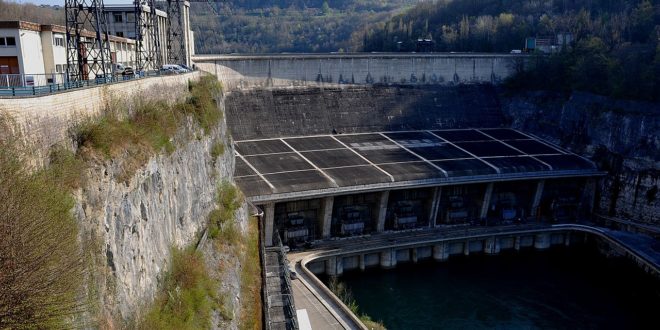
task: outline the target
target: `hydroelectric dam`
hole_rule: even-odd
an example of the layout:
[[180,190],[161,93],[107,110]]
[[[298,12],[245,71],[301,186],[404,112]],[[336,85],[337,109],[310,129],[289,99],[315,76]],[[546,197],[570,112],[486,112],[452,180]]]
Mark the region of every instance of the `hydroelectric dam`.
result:
[[[594,225],[592,221],[600,181],[606,173],[591,160],[531,132],[512,128],[500,102],[499,84],[519,70],[531,59],[525,56],[504,54],[278,54],[274,55],[198,55],[194,59],[198,68],[217,75],[225,87],[224,103],[227,123],[235,144],[235,181],[249,202],[260,210],[268,328],[275,329],[297,327],[301,318],[315,329],[365,328],[364,324],[316,275],[339,276],[350,270],[363,270],[374,267],[388,269],[402,264],[428,260],[444,261],[455,255],[490,254],[532,248],[542,250],[590,240],[599,242],[602,252],[627,256],[648,272],[658,275],[659,254],[637,238]],[[293,269],[298,277],[290,280]]]

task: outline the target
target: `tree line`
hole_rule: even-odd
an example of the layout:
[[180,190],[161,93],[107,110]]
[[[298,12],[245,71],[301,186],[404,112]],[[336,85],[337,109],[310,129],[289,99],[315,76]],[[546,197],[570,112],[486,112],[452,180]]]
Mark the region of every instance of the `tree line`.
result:
[[353,34],[351,40],[353,47],[365,51],[415,51],[418,38],[433,39],[432,51],[483,52],[508,52],[515,49],[524,49],[526,37],[555,37],[559,34],[570,35],[571,39],[562,52],[536,59],[528,71],[522,72],[509,83],[511,87],[538,88],[560,90],[582,90],[610,96],[635,99],[658,100],[660,72],[660,6],[657,0],[605,0],[601,1],[581,0],[554,0],[544,1],[522,0],[442,0],[422,3],[404,13],[385,21],[369,25]]
[[264,53],[287,52],[335,52],[355,50],[350,48],[349,40],[354,31],[360,29],[368,23],[373,23],[388,19],[392,15],[422,0],[277,0],[273,1],[253,0],[233,0],[213,4],[215,12],[205,3],[191,3],[191,25],[195,34],[196,53]]

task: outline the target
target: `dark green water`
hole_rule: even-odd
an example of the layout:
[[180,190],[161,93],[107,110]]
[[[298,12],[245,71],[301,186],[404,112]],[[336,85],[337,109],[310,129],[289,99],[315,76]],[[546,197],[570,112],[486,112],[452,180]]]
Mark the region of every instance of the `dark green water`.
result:
[[621,258],[605,258],[594,248],[584,246],[552,249],[547,251],[530,251],[493,256],[475,256],[450,258],[449,262],[408,265],[386,271],[374,269],[363,272],[347,273],[338,280],[347,284],[359,306],[361,312],[383,322],[388,329],[621,329],[660,329],[660,281],[644,273],[628,260]]

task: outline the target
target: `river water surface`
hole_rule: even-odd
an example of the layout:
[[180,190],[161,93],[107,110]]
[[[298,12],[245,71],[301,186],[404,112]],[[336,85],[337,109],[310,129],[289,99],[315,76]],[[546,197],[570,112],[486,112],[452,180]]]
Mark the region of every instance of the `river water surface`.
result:
[[472,255],[468,257],[454,257],[443,263],[430,262],[411,265],[401,265],[396,269],[346,273],[338,279],[350,288],[361,312],[383,322],[388,329],[605,329],[660,329],[660,281],[644,273],[628,260],[621,258],[604,258],[593,246],[555,248],[545,251],[531,251],[503,254],[496,256]]

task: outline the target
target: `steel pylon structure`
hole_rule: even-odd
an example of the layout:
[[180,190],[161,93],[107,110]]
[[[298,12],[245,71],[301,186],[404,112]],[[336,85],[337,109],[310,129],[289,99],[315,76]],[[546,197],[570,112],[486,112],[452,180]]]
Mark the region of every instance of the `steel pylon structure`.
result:
[[167,0],[167,14],[168,18],[167,31],[167,59],[169,64],[186,64],[186,43],[184,31],[185,27],[183,23],[184,19],[183,14],[184,16],[183,6],[184,0]]
[[111,55],[109,45],[108,32],[103,0],[65,0],[66,33],[67,51],[67,66],[66,70],[69,81],[79,81],[102,77],[107,78],[112,74],[111,61]]
[[[136,60],[136,70],[140,71],[145,70],[157,70],[163,65],[160,31],[156,9],[155,0],[134,0],[135,12]],[[148,12],[144,10],[148,8]]]

